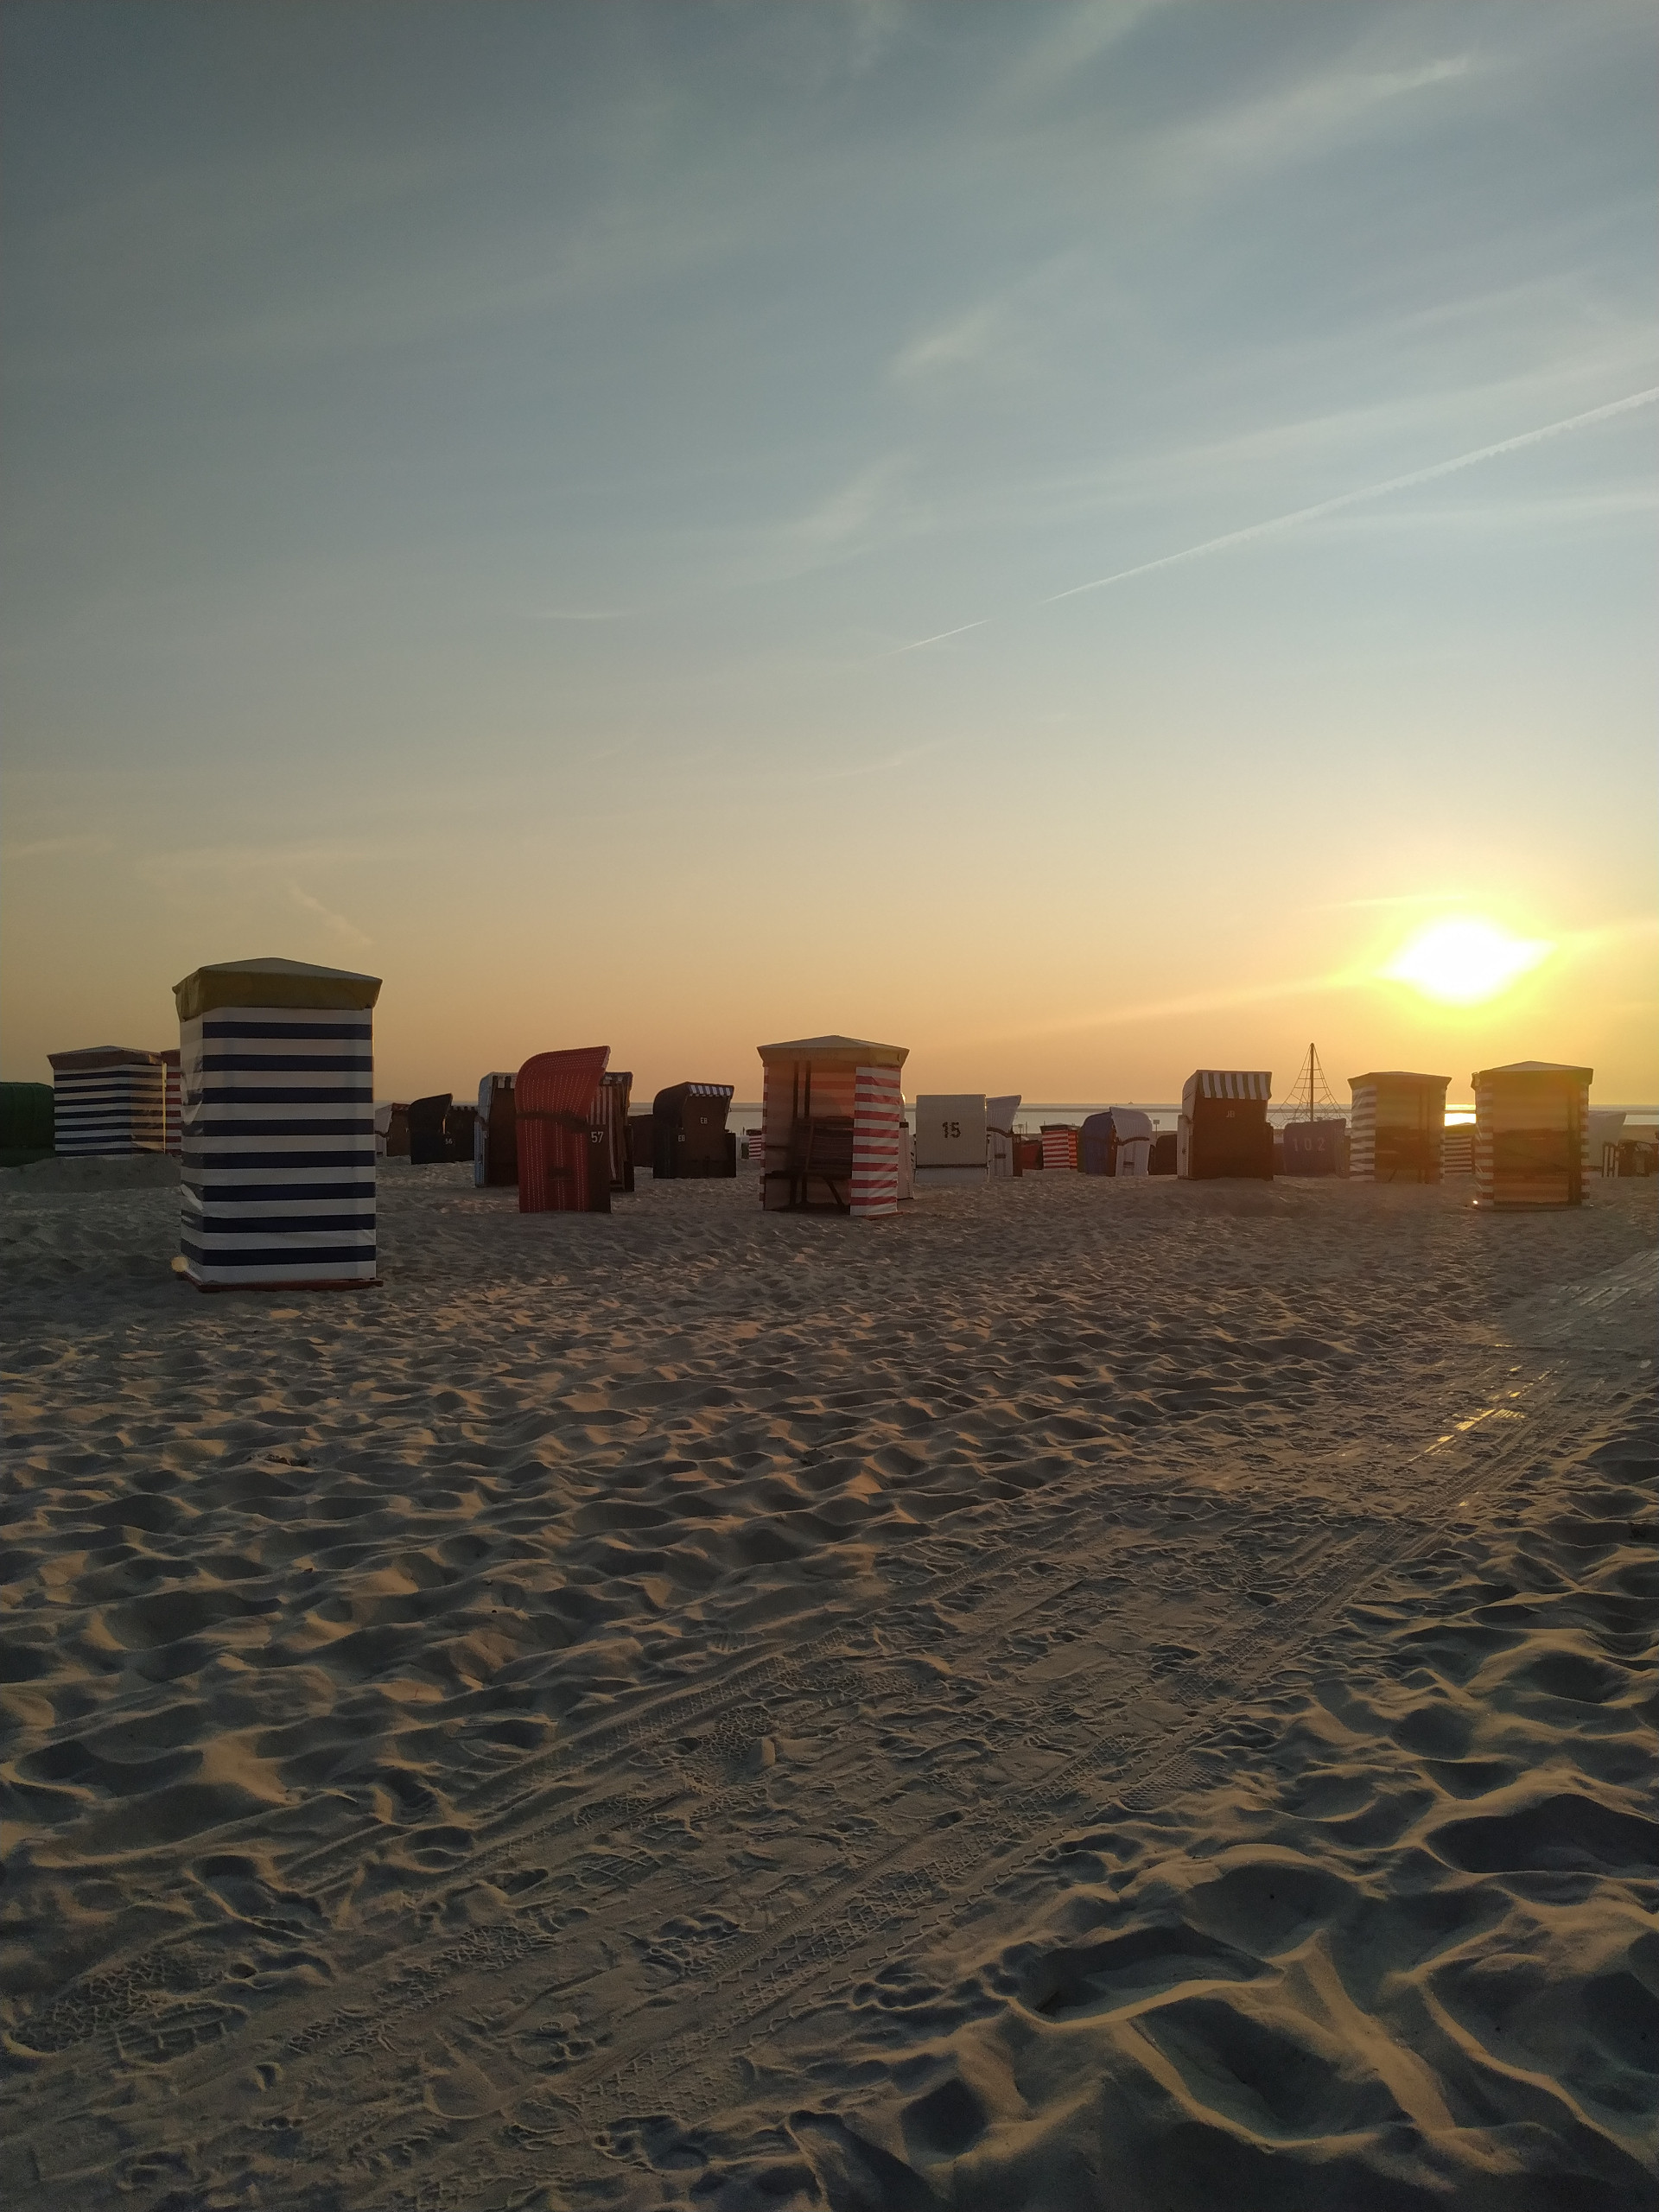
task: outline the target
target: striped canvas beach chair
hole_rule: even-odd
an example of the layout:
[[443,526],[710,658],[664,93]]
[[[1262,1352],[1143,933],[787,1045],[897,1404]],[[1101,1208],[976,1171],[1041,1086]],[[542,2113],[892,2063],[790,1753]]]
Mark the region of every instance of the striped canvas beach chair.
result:
[[608,1134],[600,1102],[610,1047],[607,1046],[542,1053],[527,1061],[518,1071],[514,1087],[520,1212],[533,1213],[559,1211],[609,1212],[611,1180]]
[[105,1046],[48,1054],[54,1077],[54,1149],[58,1154],[73,1157],[111,1156],[122,1157],[162,1153],[166,1147],[165,1070],[161,1053],[132,1048]]
[[698,1082],[685,1082],[660,1090],[654,1098],[650,1121],[652,1148],[652,1164],[656,1179],[725,1179],[736,1173],[736,1141],[727,1131],[727,1120],[734,1086]]
[[1178,1175],[1195,1179],[1272,1179],[1274,1137],[1266,1115],[1273,1088],[1270,1071],[1198,1070],[1184,1085],[1178,1132]]
[[273,957],[200,968],[176,986],[182,1074],[181,1244],[186,1275],[201,1287],[331,1287],[366,1285],[377,1280],[375,1151],[372,1022],[380,979]]

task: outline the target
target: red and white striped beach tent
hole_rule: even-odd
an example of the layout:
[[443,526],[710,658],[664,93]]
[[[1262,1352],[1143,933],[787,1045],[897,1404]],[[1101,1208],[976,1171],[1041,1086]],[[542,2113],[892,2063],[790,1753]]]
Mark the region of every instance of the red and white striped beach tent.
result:
[[900,1072],[909,1048],[838,1035],[828,1035],[760,1046],[764,1074],[764,1164],[760,1179],[763,1204],[768,1211],[831,1209],[863,1218],[897,1212],[900,1195],[903,1113]]
[[609,1117],[601,1099],[610,1049],[608,1046],[545,1052],[533,1057],[518,1070],[513,1086],[520,1212],[563,1211],[609,1212],[612,1182]]
[[1270,1071],[1198,1070],[1184,1085],[1178,1130],[1178,1176],[1196,1179],[1249,1178],[1273,1179],[1273,1139],[1266,1112],[1273,1091]]
[[1078,1168],[1079,1131],[1075,1124],[1043,1124],[1040,1128],[1043,1170],[1049,1172],[1060,1170],[1075,1171]]
[[1475,1178],[1477,1203],[1499,1207],[1555,1208],[1580,1205],[1589,1163],[1589,1092],[1593,1070],[1571,1065],[1528,1061],[1478,1072],[1471,1077],[1476,1104]]
[[1440,1182],[1444,1168],[1445,1097],[1450,1077],[1402,1071],[1378,1071],[1350,1078],[1352,1098],[1349,1173],[1350,1179],[1413,1184]]

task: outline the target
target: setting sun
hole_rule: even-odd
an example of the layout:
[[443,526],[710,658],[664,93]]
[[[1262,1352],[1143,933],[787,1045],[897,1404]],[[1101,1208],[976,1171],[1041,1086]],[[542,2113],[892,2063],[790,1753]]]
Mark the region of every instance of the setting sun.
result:
[[1453,1004],[1471,1004],[1496,995],[1545,960],[1555,948],[1549,940],[1517,938],[1489,921],[1461,917],[1430,925],[1414,935],[1381,973],[1388,979],[1408,983],[1427,996]]

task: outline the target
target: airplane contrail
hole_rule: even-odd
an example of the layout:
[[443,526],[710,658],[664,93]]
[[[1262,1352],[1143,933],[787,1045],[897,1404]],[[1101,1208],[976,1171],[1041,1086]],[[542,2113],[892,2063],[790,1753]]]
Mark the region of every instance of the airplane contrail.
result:
[[1461,469],[1659,400],[1659,385],[1440,462],[1332,498],[1052,594],[1040,603],[1050,604],[1237,544],[1337,512],[1351,505],[1427,483]]
[[[1051,595],[1035,604],[1046,606],[1257,539],[1363,502],[1421,486],[1462,469],[1659,401],[1657,385],[1440,462],[1340,494],[1165,556],[1118,570]],[[987,625],[993,618],[984,618],[911,643],[899,651],[912,652]]]

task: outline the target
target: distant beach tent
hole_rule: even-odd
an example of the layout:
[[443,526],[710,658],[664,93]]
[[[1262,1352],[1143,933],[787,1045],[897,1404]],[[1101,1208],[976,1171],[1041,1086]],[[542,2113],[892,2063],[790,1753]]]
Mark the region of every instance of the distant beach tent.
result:
[[1148,1173],[1153,1176],[1177,1175],[1179,1141],[1177,1131],[1155,1133],[1149,1152]]
[[0,1083],[0,1166],[22,1166],[52,1155],[54,1138],[54,1096],[53,1085],[38,1083]]
[[1445,1097],[1450,1077],[1402,1071],[1374,1071],[1349,1079],[1352,1094],[1352,1116],[1349,1164],[1350,1179],[1390,1183],[1432,1183],[1440,1181],[1444,1172]]
[[986,1101],[988,1173],[993,1179],[1011,1179],[1021,1173],[1014,1124],[1020,1103],[1020,1094],[988,1097]]
[[1588,1114],[1586,1158],[1590,1174],[1615,1177],[1618,1172],[1618,1150],[1626,1119],[1625,1111],[1611,1109],[1594,1109]]
[[409,1155],[412,1165],[441,1164],[450,1157],[444,1128],[452,1103],[452,1093],[429,1095],[411,1102],[408,1107]]
[[165,1148],[165,1069],[160,1052],[109,1046],[48,1054],[54,1072],[54,1150],[61,1156],[128,1156],[162,1153]]
[[903,1108],[899,1075],[909,1048],[839,1035],[828,1035],[760,1046],[764,1072],[762,1199],[766,1210],[831,1210],[864,1218],[896,1213],[899,1199]]
[[1499,1208],[1568,1207],[1580,1204],[1588,1162],[1590,1068],[1529,1060],[1475,1073],[1472,1077],[1476,1105],[1475,1179],[1477,1201]]
[[1475,1129],[1472,1122],[1448,1127],[1444,1133],[1441,1144],[1441,1178],[1465,1175],[1472,1176],[1474,1170]]
[[1271,1073],[1261,1071],[1198,1070],[1184,1084],[1178,1132],[1177,1173],[1182,1177],[1198,1179],[1235,1178],[1272,1179],[1274,1135],[1266,1117],[1272,1090]]
[[1150,1173],[1150,1155],[1154,1132],[1150,1117],[1138,1109],[1115,1108],[1086,1116],[1078,1133],[1078,1166],[1084,1173],[1097,1176],[1122,1177],[1145,1176]]
[[518,1180],[515,1098],[515,1075],[508,1071],[494,1071],[480,1079],[474,1133],[474,1184],[480,1187],[510,1187]]
[[376,977],[275,958],[259,958],[201,967],[174,988],[181,1021],[182,1083],[181,1247],[188,1277],[204,1288],[360,1286],[376,1281],[375,1113],[372,1096],[372,1012],[382,986]]
[[165,1149],[169,1155],[179,1156],[181,1150],[181,1059],[179,1047],[164,1047],[159,1055],[163,1065]]
[[912,1177],[916,1188],[982,1184],[988,1177],[989,1135],[987,1101],[983,1094],[918,1094],[915,1101],[915,1129]]
[[1078,1166],[1078,1128],[1071,1124],[1043,1124],[1040,1128],[1043,1170],[1046,1171],[1076,1171]]
[[602,1077],[598,1112],[604,1128],[604,1143],[609,1170],[611,1190],[632,1192],[635,1187],[633,1155],[630,1138],[631,1071],[607,1071]]
[[1335,1117],[1289,1121],[1282,1130],[1284,1173],[1289,1176],[1344,1178],[1350,1173],[1350,1136],[1346,1121]]
[[531,1213],[561,1211],[609,1212],[611,1188],[609,1130],[601,1096],[610,1047],[594,1046],[535,1055],[518,1071],[514,1087],[520,1212]]
[[657,1179],[722,1179],[736,1176],[737,1139],[727,1130],[728,1114],[735,1089],[732,1085],[687,1081],[660,1090],[654,1097],[651,1114],[649,1119],[652,1145],[650,1163]]

